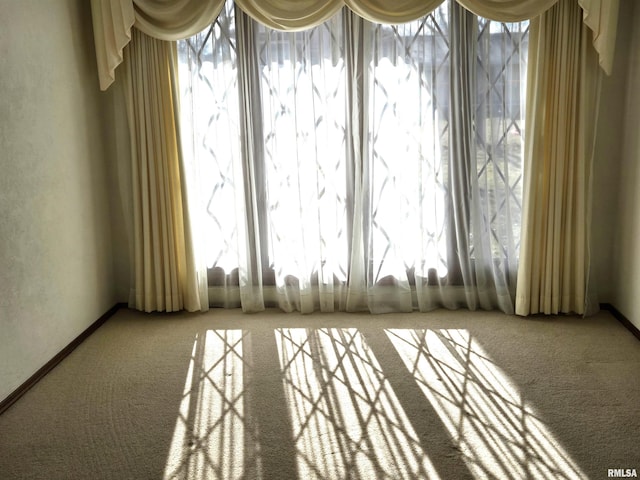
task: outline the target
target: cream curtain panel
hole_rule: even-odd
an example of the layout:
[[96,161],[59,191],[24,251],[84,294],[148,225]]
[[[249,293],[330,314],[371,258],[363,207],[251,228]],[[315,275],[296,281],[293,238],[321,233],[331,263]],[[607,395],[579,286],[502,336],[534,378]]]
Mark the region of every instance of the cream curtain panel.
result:
[[589,227],[590,177],[597,117],[600,72],[595,53],[589,44],[588,31],[581,19],[580,7],[571,0],[560,0],[557,5],[531,23],[528,75],[525,170],[523,223],[516,297],[516,313],[522,315],[541,313],[550,314],[575,312],[580,314],[589,313],[589,300],[586,296],[589,267]]
[[[91,0],[97,61],[101,89],[106,90],[114,81],[116,68],[122,61],[122,49],[130,42],[132,25],[152,37],[164,40],[178,40],[192,36],[214,21],[224,5],[224,0]],[[345,5],[359,15],[370,21],[382,23],[398,23],[416,19],[430,12],[441,4],[444,0],[237,0],[236,4],[253,18],[270,27],[283,30],[294,30],[308,28],[322,23]],[[578,2],[584,13],[584,22],[593,31],[593,44],[599,55],[599,62],[605,72],[610,73],[612,65],[616,31],[619,0],[572,0]],[[537,17],[559,0],[456,0],[463,6],[475,14],[497,21],[518,21]]]
[[179,145],[177,99],[175,89],[174,66],[176,59],[175,43],[161,41],[134,30],[134,38],[125,55],[125,90],[128,120],[130,132],[132,166],[134,278],[129,305],[143,311],[177,311],[185,309],[191,311],[208,309],[206,286],[206,272],[197,272],[197,262],[193,245],[186,191]]

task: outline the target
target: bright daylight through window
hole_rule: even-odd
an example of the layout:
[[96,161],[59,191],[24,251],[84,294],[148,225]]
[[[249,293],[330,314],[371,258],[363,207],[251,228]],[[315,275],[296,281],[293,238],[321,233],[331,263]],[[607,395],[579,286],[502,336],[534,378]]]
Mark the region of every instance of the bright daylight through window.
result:
[[518,255],[522,184],[522,160],[528,23],[501,23],[478,18],[454,2],[446,2],[426,17],[401,25],[370,24],[345,8],[320,26],[299,32],[279,32],[260,25],[228,2],[214,24],[200,34],[179,43],[182,143],[190,174],[190,200],[209,268],[210,304],[256,310],[272,305],[288,310],[368,310],[373,312],[427,310],[441,306],[512,310]]

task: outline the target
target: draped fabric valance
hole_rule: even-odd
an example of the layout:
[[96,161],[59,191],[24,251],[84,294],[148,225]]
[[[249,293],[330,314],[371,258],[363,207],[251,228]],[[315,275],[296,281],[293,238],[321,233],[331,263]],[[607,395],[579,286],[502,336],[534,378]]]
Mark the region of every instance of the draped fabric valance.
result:
[[[151,37],[173,41],[189,37],[197,33],[213,22],[220,12],[226,0],[91,0],[97,62],[101,89],[106,90],[115,79],[115,69],[122,61],[122,50],[131,41],[131,28],[134,26]],[[317,25],[329,18],[345,5],[357,14],[370,21],[382,23],[402,23],[424,16],[439,6],[445,0],[235,0],[238,6],[256,20],[272,28],[283,30],[300,30]],[[599,55],[599,62],[604,71],[609,74],[612,66],[616,32],[619,0],[576,0],[584,11],[584,23],[592,30],[594,46]],[[536,17],[555,4],[558,0],[456,0],[463,6],[477,15],[497,21],[518,21]]]

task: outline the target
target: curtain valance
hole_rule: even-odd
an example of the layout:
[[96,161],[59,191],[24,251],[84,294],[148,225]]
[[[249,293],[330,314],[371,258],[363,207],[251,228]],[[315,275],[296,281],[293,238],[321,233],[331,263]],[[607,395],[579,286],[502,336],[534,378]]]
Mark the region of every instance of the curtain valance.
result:
[[[164,40],[179,40],[194,35],[213,22],[222,9],[225,0],[91,0],[96,53],[101,90],[106,90],[115,78],[115,69],[122,61],[122,49],[129,43],[133,26],[150,36]],[[299,30],[317,25],[329,18],[345,5],[357,14],[368,20],[381,23],[401,23],[421,17],[438,7],[445,0],[236,0],[236,4],[254,19],[272,28],[283,30]],[[599,55],[600,64],[607,74],[611,71],[615,42],[619,0],[577,0],[584,12],[584,22],[592,30],[594,46]],[[536,17],[555,4],[558,0],[455,0],[475,14],[497,21],[518,21]]]

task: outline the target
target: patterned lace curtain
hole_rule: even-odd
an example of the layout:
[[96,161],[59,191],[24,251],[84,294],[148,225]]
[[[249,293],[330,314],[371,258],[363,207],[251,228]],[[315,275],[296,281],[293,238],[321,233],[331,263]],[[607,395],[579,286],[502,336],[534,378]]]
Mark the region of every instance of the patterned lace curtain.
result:
[[278,32],[258,24],[228,2],[215,23],[197,35],[179,43],[182,141],[191,174],[188,178],[190,205],[197,204],[199,248],[206,256],[209,267],[209,298],[211,306],[240,306],[247,311],[258,311],[268,306],[300,311],[365,310],[374,312],[424,310],[442,307],[497,308],[512,313],[518,254],[522,175],[523,102],[528,23],[500,23],[478,18],[450,1],[421,19],[401,25],[381,25],[368,22],[345,9],[317,27],[299,32]]

